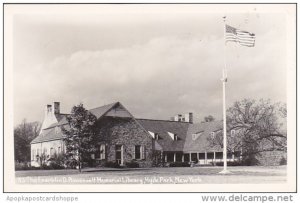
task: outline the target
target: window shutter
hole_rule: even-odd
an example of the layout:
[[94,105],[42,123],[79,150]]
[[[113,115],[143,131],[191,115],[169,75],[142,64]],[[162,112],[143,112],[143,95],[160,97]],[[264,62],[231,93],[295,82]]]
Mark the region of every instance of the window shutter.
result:
[[103,155],[103,159],[106,159],[106,146],[107,145],[103,144],[103,148],[104,152]]
[[145,159],[145,150],[144,145],[141,145],[141,159]]
[[100,144],[99,149],[99,155],[98,155],[101,161],[102,157],[102,144]]

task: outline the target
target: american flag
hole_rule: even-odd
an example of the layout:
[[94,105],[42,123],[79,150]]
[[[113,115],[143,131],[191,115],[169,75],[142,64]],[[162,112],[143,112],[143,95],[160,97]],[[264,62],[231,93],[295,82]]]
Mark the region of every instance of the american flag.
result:
[[226,26],[226,30],[225,41],[228,42],[236,42],[240,44],[241,45],[250,47],[254,47],[255,43],[255,34],[245,31],[237,29],[231,26],[227,25]]

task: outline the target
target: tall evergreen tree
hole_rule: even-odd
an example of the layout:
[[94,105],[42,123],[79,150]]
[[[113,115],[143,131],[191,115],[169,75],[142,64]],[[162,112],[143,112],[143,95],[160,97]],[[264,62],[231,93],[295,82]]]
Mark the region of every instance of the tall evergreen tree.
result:
[[75,164],[78,168],[81,173],[82,163],[91,160],[91,156],[96,150],[96,128],[95,124],[97,120],[96,116],[94,115],[83,107],[83,103],[73,107],[70,115],[67,117],[68,125],[62,128],[62,130],[65,136],[64,139],[66,147],[66,156],[68,160],[69,165]]

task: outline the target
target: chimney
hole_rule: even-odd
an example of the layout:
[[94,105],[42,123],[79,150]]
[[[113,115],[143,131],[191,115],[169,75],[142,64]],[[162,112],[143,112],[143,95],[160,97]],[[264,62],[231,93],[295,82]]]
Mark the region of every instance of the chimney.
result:
[[53,105],[53,110],[54,114],[60,114],[60,102],[54,102]]
[[186,122],[193,123],[193,113],[192,112],[188,112],[190,113],[185,114],[186,119],[185,120]]
[[52,105],[47,104],[45,110],[45,116],[46,116],[52,113]]
[[178,114],[173,117],[171,117],[171,120],[179,122],[186,122],[193,123],[193,113],[190,112],[183,115],[181,114]]
[[174,121],[181,121],[181,115],[179,114],[174,116]]

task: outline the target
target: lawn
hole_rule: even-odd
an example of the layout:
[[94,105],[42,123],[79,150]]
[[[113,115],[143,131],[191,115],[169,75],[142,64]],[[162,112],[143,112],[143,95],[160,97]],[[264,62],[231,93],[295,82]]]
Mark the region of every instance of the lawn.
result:
[[188,183],[190,184],[211,183],[215,184],[228,183],[284,183],[286,180],[286,166],[280,166],[268,167],[262,166],[239,166],[235,167],[228,167],[232,174],[223,175],[218,173],[222,170],[222,167],[187,167],[153,168],[122,169],[108,168],[92,168],[84,169],[82,173],[80,173],[76,170],[40,170],[16,171],[16,179],[17,183],[32,183],[41,184],[45,183],[49,184],[72,184],[76,183],[89,184],[184,184]]

